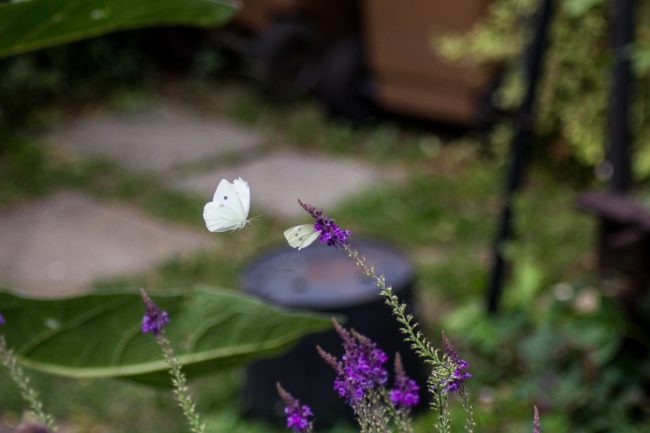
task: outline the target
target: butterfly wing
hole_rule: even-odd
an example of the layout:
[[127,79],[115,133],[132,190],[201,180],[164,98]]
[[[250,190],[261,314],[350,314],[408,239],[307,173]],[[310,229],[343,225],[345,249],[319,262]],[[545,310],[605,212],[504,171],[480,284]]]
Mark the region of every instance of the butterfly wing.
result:
[[204,207],[203,216],[208,230],[212,232],[222,232],[236,230],[243,227],[246,223],[245,219],[242,221],[240,213],[238,214],[230,208],[213,202],[209,202]]
[[[246,225],[248,213],[244,211],[244,206],[234,185],[223,178],[218,185],[213,197],[213,201],[206,204],[204,208],[203,216],[207,227],[211,232],[221,232],[239,229]],[[248,191],[248,197],[246,206],[248,209],[250,197],[250,191]],[[244,180],[239,179],[245,186],[248,189],[247,185]]]
[[313,243],[319,237],[319,232],[314,229],[313,224],[305,224],[292,227],[284,231],[284,235],[290,246],[299,250],[305,248]]
[[231,209],[239,216],[245,219],[247,215],[245,212],[238,194],[232,183],[225,179],[222,179],[219,183],[213,197],[213,202],[221,206],[224,206]]
[[239,199],[244,213],[247,218],[250,208],[250,189],[248,183],[241,178],[233,180],[232,185]]

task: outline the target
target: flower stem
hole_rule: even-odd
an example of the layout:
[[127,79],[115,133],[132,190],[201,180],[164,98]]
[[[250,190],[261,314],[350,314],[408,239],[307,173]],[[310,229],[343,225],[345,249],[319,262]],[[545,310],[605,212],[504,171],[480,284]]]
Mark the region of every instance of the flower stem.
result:
[[439,410],[439,414],[438,419],[436,423],[437,428],[440,433],[450,433],[451,422],[451,418],[450,414],[448,401],[447,396],[443,394],[440,394],[434,398],[436,400],[435,405]]
[[411,344],[412,349],[426,362],[433,365],[439,365],[440,361],[438,351],[434,349],[418,328],[418,325],[414,318],[411,314],[406,313],[406,304],[400,301],[398,297],[395,295],[391,286],[386,284],[385,275],[377,275],[373,266],[368,265],[365,257],[355,250],[348,244],[341,246],[348,255],[367,277],[373,279],[375,284],[380,291],[380,295],[385,298],[386,304],[390,306],[392,312],[399,324],[401,325],[400,330],[405,336],[405,341]]
[[473,408],[470,401],[469,394],[463,387],[460,393],[463,408],[465,412],[466,418],[465,430],[469,433],[473,433],[476,425],[476,421],[475,423]]
[[26,400],[29,405],[31,410],[40,422],[53,432],[57,430],[53,417],[44,411],[42,402],[36,390],[31,386],[30,379],[19,364],[12,350],[8,348],[4,335],[0,335],[0,359],[2,363],[9,371],[10,376],[16,384],[20,390],[22,397]]
[[174,394],[181,409],[189,424],[191,431],[195,433],[206,433],[206,426],[201,420],[188,388],[186,378],[184,374],[181,370],[181,364],[174,352],[170,342],[165,336],[162,330],[155,338],[162,350],[164,358],[169,367],[169,371],[174,389]]
[[389,418],[393,420],[398,433],[412,433],[413,429],[412,428],[410,417],[410,410],[401,408],[399,409],[393,404],[384,388],[379,390],[384,405],[388,413]]
[[[346,243],[341,246],[355,264],[365,275],[373,280],[376,287],[380,290],[379,294],[384,298],[386,303],[391,309],[393,315],[400,325],[400,331],[405,335],[404,340],[410,344],[412,349],[428,364],[433,368],[429,380],[429,388],[434,397],[432,405],[439,413],[438,419],[435,425],[440,433],[449,433],[451,421],[449,410],[448,391],[444,385],[449,383],[448,379],[453,375],[454,371],[449,368],[449,354],[443,354],[442,360],[437,349],[433,347],[418,328],[418,324],[412,315],[406,312],[406,304],[400,301],[393,291],[392,287],[387,284],[384,274],[377,274],[373,266],[368,265],[366,258]],[[469,433],[473,433],[475,424],[473,412],[467,392],[462,388],[461,393],[462,404],[466,414],[465,430]]]

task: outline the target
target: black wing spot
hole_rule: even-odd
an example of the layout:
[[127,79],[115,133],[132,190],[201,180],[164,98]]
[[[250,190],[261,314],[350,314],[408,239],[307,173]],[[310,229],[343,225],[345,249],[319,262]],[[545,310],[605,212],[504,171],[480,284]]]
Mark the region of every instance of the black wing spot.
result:
[[223,198],[225,199],[223,200],[227,200],[228,198],[228,197],[226,194]]

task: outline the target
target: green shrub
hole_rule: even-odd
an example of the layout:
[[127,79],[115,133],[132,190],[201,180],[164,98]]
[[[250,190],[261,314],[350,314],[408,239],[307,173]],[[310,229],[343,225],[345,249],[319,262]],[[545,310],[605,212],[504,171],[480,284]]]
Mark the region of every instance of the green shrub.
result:
[[[612,64],[612,53],[610,39],[611,3],[604,0],[564,0],[557,6],[553,19],[536,114],[538,135],[546,138],[549,146],[566,150],[581,163],[591,166],[598,164],[605,157],[607,121]],[[539,0],[495,0],[489,9],[486,18],[468,33],[461,35],[440,35],[434,39],[434,46],[447,58],[458,61],[483,62],[518,60],[529,36],[530,22],[529,18],[539,4]],[[637,177],[646,178],[650,176],[650,30],[647,23],[650,18],[650,2],[637,2],[636,7],[636,41],[630,52],[634,69],[633,98],[630,121],[634,138],[634,167]],[[497,104],[503,108],[511,108],[517,104],[522,94],[521,70],[513,68],[507,75],[497,97]]]

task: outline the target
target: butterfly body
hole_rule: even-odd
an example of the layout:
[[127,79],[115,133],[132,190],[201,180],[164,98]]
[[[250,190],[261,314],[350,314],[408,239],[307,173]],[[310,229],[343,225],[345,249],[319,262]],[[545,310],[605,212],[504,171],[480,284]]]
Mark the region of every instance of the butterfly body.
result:
[[212,201],[207,203],[204,207],[203,216],[208,230],[212,232],[219,232],[232,231],[241,229],[249,223],[248,216],[250,208],[250,189],[247,182],[240,178],[236,178],[233,182],[223,179],[219,182]]

